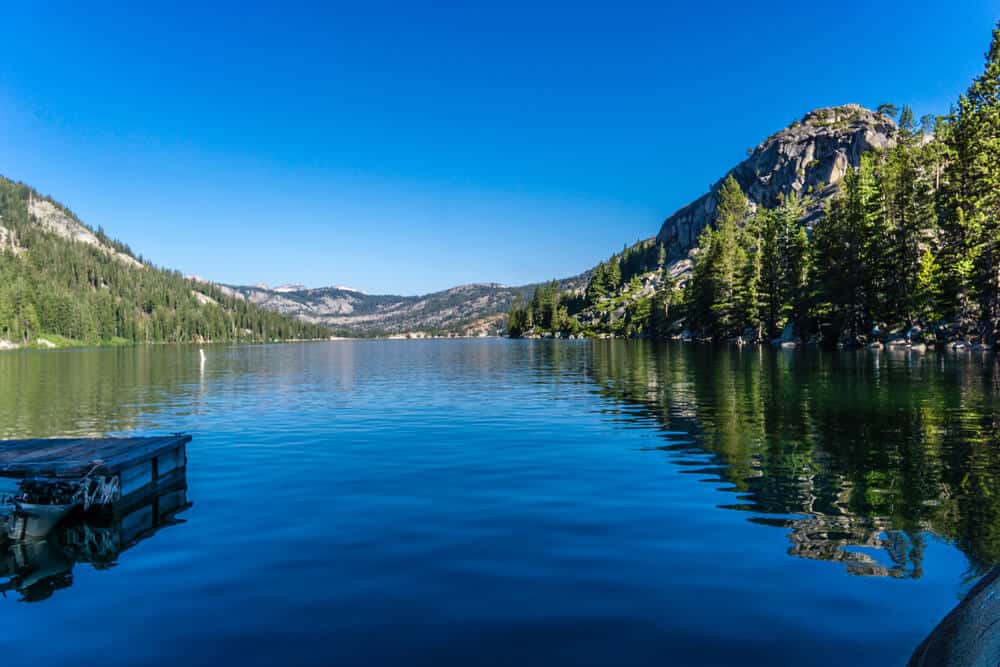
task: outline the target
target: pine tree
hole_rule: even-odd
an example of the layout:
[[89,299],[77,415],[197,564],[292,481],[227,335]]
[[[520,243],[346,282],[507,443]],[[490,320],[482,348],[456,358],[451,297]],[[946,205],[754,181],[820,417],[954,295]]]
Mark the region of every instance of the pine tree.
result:
[[877,113],[881,114],[891,119],[895,117],[899,113],[899,109],[895,104],[889,103],[881,103],[877,108]]
[[675,280],[668,271],[664,271],[661,278],[661,282],[653,297],[650,316],[650,330],[653,337],[664,338],[670,336],[670,328],[671,308],[676,297],[675,293],[677,284]]
[[775,210],[767,209],[758,213],[757,218],[761,242],[761,278],[759,292],[759,317],[763,335],[770,338],[776,335],[782,312],[783,270],[784,244],[780,229],[781,218]]
[[[974,281],[964,287],[973,287],[980,319],[992,335],[1000,325],[1000,23],[997,24],[988,53],[984,71],[959,100],[958,108],[951,120],[953,126],[947,134],[953,159],[948,170],[952,223],[964,237],[964,255],[974,257]],[[963,267],[957,266],[958,279],[962,279]]]
[[934,162],[936,155],[932,148],[928,148],[923,135],[915,128],[912,111],[905,105],[900,117],[897,144],[880,159],[880,181],[883,194],[885,220],[880,229],[887,235],[882,240],[880,276],[883,297],[878,308],[881,318],[893,324],[912,323],[914,319],[916,274],[919,270],[922,253],[928,242],[935,234],[937,225],[934,204]]
[[735,220],[730,217],[720,217],[718,231],[714,238],[713,261],[709,273],[713,294],[713,302],[710,308],[712,314],[713,332],[716,337],[723,338],[737,334],[742,324],[741,317],[743,298],[740,290],[742,270],[746,262],[746,252],[740,244],[740,238]]
[[684,290],[685,311],[687,315],[689,329],[698,332],[703,336],[710,335],[713,322],[711,307],[715,300],[713,285],[710,275],[711,266],[714,261],[715,247],[715,234],[710,226],[706,225],[699,234],[691,275]]
[[594,270],[586,290],[586,294],[587,302],[592,305],[597,303],[607,295],[608,289],[607,266],[603,261]]
[[738,334],[744,322],[742,315],[747,303],[747,296],[745,292],[748,256],[744,244],[742,228],[749,215],[749,204],[735,179],[730,175],[723,183],[718,194],[715,229],[706,226],[699,238],[699,248],[688,293],[688,311],[693,323],[702,330],[703,335],[722,338]]
[[809,311],[809,278],[811,274],[810,260],[811,256],[808,237],[805,227],[800,225],[791,236],[788,247],[787,298],[789,320],[793,322],[800,335],[805,335],[807,331],[807,323]]
[[520,297],[516,297],[508,314],[507,325],[507,333],[510,338],[519,338],[533,326],[531,319],[531,312],[529,308]]
[[[807,238],[800,224],[805,208],[804,202],[795,192],[782,198],[777,208],[757,213],[761,242],[761,266],[760,317],[764,334],[768,337],[775,337],[788,319],[792,318],[800,325],[804,323],[805,307],[801,302],[806,290],[805,283],[808,263],[807,250]],[[799,239],[800,229],[803,235]]]
[[931,324],[941,319],[942,315],[942,299],[943,295],[941,270],[936,259],[930,250],[926,249],[921,257],[919,270],[916,277],[914,300],[914,311],[917,318],[927,324]]
[[743,327],[753,331],[753,338],[760,340],[763,335],[763,326],[761,316],[762,305],[761,296],[763,273],[763,243],[761,226],[755,214],[747,220],[742,229],[741,241],[746,250],[744,264],[739,279],[741,283],[741,302],[739,308],[739,314]]
[[813,254],[812,283],[815,296],[811,314],[825,325],[824,334],[831,343],[843,334],[854,337],[860,333],[857,314],[861,311],[863,277],[860,270],[862,238],[851,214],[849,199],[857,188],[857,175],[849,171],[844,180],[841,194],[828,204],[825,214],[815,226],[813,236]]
[[623,283],[623,279],[620,260],[616,258],[612,258],[609,262],[608,266],[607,277],[608,288],[610,293],[616,293]]

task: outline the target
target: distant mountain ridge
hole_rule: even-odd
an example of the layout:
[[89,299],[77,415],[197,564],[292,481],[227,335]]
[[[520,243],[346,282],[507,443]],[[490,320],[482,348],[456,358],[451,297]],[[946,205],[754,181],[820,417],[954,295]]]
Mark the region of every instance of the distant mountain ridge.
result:
[[[515,299],[530,297],[536,285],[512,287],[496,283],[480,283],[463,285],[420,296],[381,295],[365,293],[351,288],[331,287],[292,289],[251,286],[219,285],[221,289],[255,304],[311,323],[320,324],[344,335],[451,334],[470,336],[496,335],[503,329],[505,317]],[[562,289],[577,289],[586,284],[586,275],[558,281]]]

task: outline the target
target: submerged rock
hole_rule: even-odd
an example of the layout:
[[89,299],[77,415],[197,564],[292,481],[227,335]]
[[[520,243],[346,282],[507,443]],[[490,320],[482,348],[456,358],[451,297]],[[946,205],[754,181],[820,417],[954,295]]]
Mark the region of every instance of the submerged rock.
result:
[[892,347],[899,348],[905,347],[910,344],[908,339],[902,337],[897,335],[894,335],[889,337],[885,343],[887,347],[894,348]]
[[909,663],[909,667],[995,667],[1000,664],[1000,566],[994,566],[967,595],[941,622],[915,651]]

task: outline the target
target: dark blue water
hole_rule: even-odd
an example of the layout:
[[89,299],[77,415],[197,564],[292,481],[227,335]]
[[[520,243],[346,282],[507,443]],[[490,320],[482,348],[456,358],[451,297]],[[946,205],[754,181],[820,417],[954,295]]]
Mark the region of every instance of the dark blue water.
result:
[[922,639],[999,556],[998,449],[994,426],[997,369],[992,359],[726,351],[635,342],[516,341],[374,341],[254,347],[209,347],[203,368],[194,347],[12,353],[0,356],[0,437],[190,431],[186,511],[151,535],[95,564],[79,556],[0,600],[0,654],[8,665],[56,665],[691,664],[902,665]]

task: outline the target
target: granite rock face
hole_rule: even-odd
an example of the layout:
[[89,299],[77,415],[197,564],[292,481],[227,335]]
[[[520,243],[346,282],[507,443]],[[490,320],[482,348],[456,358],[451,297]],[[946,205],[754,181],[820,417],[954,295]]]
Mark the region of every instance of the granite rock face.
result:
[[708,193],[674,213],[664,222],[657,236],[665,245],[670,256],[675,260],[686,256],[696,245],[698,236],[704,227],[714,221],[719,188],[731,173],[753,205],[775,206],[781,196],[794,192],[812,195],[804,223],[810,225],[822,211],[826,201],[837,192],[838,185],[849,168],[858,166],[862,154],[869,150],[885,148],[893,143],[896,130],[896,124],[887,117],[855,104],[817,109],[790,126],[770,136],[755,148],[746,159],[735,167],[714,185]]
[[20,250],[15,233],[11,230],[1,225],[0,226],[0,253],[4,252],[8,252],[15,255],[19,254]]
[[79,222],[73,219],[63,210],[48,200],[31,196],[28,201],[28,212],[42,228],[66,240],[93,246],[101,250],[121,262],[137,268],[143,267],[142,263],[130,255],[123,253],[104,243],[89,229]]
[[908,663],[909,667],[991,667],[1000,664],[1000,566],[994,566],[969,592],[966,596],[939,624],[916,650]]

